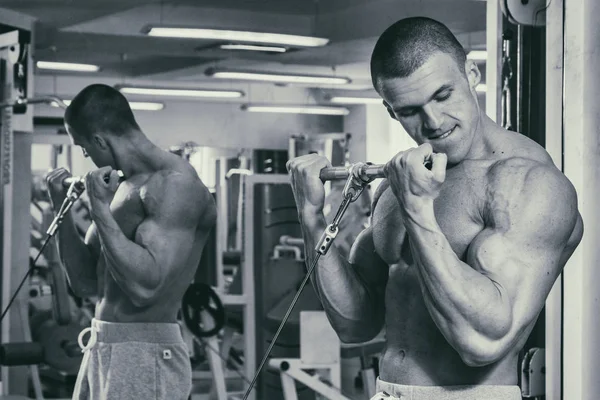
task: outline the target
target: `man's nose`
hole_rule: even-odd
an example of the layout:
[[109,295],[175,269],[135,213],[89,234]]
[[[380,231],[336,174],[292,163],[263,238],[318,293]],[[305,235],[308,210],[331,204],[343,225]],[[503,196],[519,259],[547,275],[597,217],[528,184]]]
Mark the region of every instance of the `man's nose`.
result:
[[440,129],[442,125],[443,121],[442,115],[440,111],[435,106],[431,104],[427,104],[422,108],[422,112],[423,124],[425,129],[434,131]]

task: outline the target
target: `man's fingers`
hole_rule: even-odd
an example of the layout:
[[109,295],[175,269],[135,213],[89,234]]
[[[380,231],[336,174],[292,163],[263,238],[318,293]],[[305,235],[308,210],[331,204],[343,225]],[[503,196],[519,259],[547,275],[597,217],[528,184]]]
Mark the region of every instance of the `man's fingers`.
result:
[[[317,154],[308,154],[289,160],[286,164],[286,169],[290,172],[300,172],[303,176],[308,177],[314,175],[318,177],[321,169],[331,166],[331,164],[328,159]],[[318,168],[318,172],[315,174],[314,173]]]
[[416,148],[415,151],[416,152],[423,155],[425,157],[430,156],[433,152],[433,148],[431,144],[427,142],[426,142]]
[[431,155],[432,166],[431,169],[434,178],[439,182],[443,182],[445,181],[447,161],[447,155],[444,153],[435,153]]
[[434,154],[432,145],[429,143],[425,143],[413,150],[412,153],[414,156],[418,158],[418,160],[421,164],[425,164],[426,161],[430,160],[433,154]]
[[310,164],[309,164],[311,168],[318,169],[318,173],[317,176],[319,175],[321,170],[324,168],[331,167],[331,164],[328,159],[327,159],[323,157],[321,158],[316,158],[310,161]]
[[113,171],[116,172],[113,168],[109,166],[104,166],[106,167],[103,167],[98,170],[100,175],[105,182],[108,182],[110,179],[111,174],[112,176]]
[[99,170],[95,170],[89,172],[85,175],[84,182],[85,187],[87,191],[93,191],[92,187],[95,184],[94,181],[97,181],[101,175],[99,174]]
[[110,174],[109,186],[112,191],[116,191],[120,183],[120,176],[117,170],[112,170]]
[[118,175],[116,170],[110,169],[109,170],[105,170],[101,176],[103,181],[103,183],[110,185],[115,178],[116,176],[118,180]]
[[45,180],[47,185],[50,186],[50,185],[55,186],[59,184],[62,188],[62,182],[63,180],[71,175],[67,170],[63,168],[60,168],[49,172],[46,176]]
[[47,179],[51,179],[58,176],[68,174],[68,172],[63,168],[58,168],[51,171],[47,174]]
[[286,164],[286,168],[288,172],[292,172],[292,170],[296,169],[299,163],[303,162],[302,161],[300,157],[296,157],[289,160],[288,161]]
[[118,174],[118,172],[109,166],[105,166],[107,167],[102,167],[93,171],[89,172],[84,180],[93,180],[100,184],[107,185],[112,179],[112,174]]

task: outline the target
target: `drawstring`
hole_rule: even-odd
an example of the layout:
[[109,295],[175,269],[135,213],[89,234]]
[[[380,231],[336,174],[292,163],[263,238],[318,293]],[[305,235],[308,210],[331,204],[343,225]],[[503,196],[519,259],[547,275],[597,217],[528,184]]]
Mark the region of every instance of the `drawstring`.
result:
[[[96,328],[92,326],[93,327],[88,327],[82,330],[78,336],[78,343],[83,353],[90,349],[96,344],[97,338],[97,330]],[[84,335],[89,332],[90,332],[90,337],[86,345],[83,344],[83,339]]]

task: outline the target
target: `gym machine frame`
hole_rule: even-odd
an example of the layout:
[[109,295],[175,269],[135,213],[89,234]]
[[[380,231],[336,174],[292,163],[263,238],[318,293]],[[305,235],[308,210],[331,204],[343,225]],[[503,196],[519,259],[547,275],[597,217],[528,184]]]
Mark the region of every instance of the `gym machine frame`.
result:
[[[240,270],[242,274],[242,294],[228,294],[225,281],[224,254],[227,250],[228,218],[228,204],[227,181],[233,174],[246,175],[252,175],[251,171],[243,168],[226,170],[226,157],[219,157],[217,166],[215,188],[219,212],[217,216],[216,231],[216,286],[215,290],[224,306],[242,306],[243,314],[242,320],[244,335],[244,377],[252,376],[255,368],[256,352],[255,346],[256,336],[254,282],[254,269],[252,260],[242,249],[243,244],[241,240],[243,227],[248,225],[238,217],[239,224],[235,251],[240,251]],[[207,338],[205,346],[211,346],[206,351],[211,371],[193,371],[192,380],[212,380],[213,385],[209,394],[209,399],[226,399],[228,395],[233,393],[227,392],[227,381],[231,379],[240,379],[239,374],[226,368],[226,363],[222,360],[228,357],[231,343],[224,343],[232,338],[225,338],[230,332],[231,328],[225,325],[224,340],[220,349],[218,345],[218,341],[215,337]],[[246,211],[245,201],[237,207],[244,214],[251,213],[254,211]],[[242,156],[242,167],[247,163],[247,159]],[[246,238],[252,238],[253,232],[246,234]],[[240,190],[244,190],[244,183],[242,179]],[[220,356],[214,353],[215,349],[220,352]]]
[[[598,114],[597,101],[588,102],[583,93],[590,90],[597,90],[598,86],[589,83],[584,87],[582,82],[598,75],[591,57],[586,58],[581,55],[593,54],[599,43],[595,20],[600,12],[596,2],[583,0],[569,3],[564,0],[537,0],[526,3],[506,0],[487,0],[487,47],[488,55],[486,109],[488,115],[496,121],[500,120],[501,89],[502,13],[506,14],[512,23],[528,25],[545,25],[546,34],[545,97],[545,148],[555,164],[572,182],[578,194],[580,209],[586,223],[586,231],[597,218],[587,219],[583,199],[594,205],[597,195],[595,182],[583,181],[584,170],[595,164],[594,145],[582,145],[583,140],[591,140],[594,124],[585,125]],[[545,304],[546,313],[545,330],[545,352],[530,358],[529,363],[545,367],[545,399],[550,400],[583,400],[600,396],[598,385],[593,390],[584,377],[587,371],[596,371],[597,351],[591,351],[582,348],[582,340],[587,332],[591,337],[597,336],[597,322],[587,322],[590,316],[598,313],[586,314],[586,301],[591,302],[597,294],[591,289],[586,289],[584,283],[598,280],[592,277],[585,277],[583,248],[592,257],[597,256],[592,249],[598,247],[592,243],[586,246],[586,234],[584,239],[565,267],[549,294]],[[565,126],[570,128],[569,132],[570,140],[565,140]],[[597,350],[598,345],[591,341],[591,345]]]
[[[0,137],[0,200],[2,241],[0,245],[2,292],[1,304],[3,309],[22,276],[23,265],[29,265],[29,241],[30,229],[29,224],[22,224],[24,214],[29,216],[29,201],[14,202],[13,198],[25,199],[31,194],[30,153],[30,145],[32,126],[32,110],[7,106],[1,103],[11,103],[13,99],[26,98],[32,93],[31,80],[32,73],[31,60],[29,52],[30,35],[34,19],[8,10],[0,9],[0,24],[12,28],[7,32],[0,34],[0,53],[2,94],[0,96],[1,130]],[[28,298],[25,291],[17,300],[15,307],[2,322],[1,343],[13,342],[30,341],[28,319],[26,310]],[[2,368],[2,394],[26,394],[27,382],[26,367]],[[16,62],[19,69],[15,71]],[[14,152],[18,149],[18,157]],[[20,81],[15,81],[16,76]]]
[[[546,119],[546,139],[547,147],[555,162],[570,180],[577,192],[579,210],[585,224],[585,232],[581,242],[567,264],[562,274],[562,316],[558,307],[554,316],[557,320],[553,338],[556,348],[553,382],[559,390],[546,399],[583,400],[600,398],[600,381],[597,376],[600,365],[600,311],[598,282],[600,278],[598,263],[600,252],[598,245],[599,223],[597,201],[600,190],[600,177],[598,173],[600,112],[600,51],[600,27],[597,22],[600,17],[600,3],[596,0],[553,0],[548,2],[547,66]],[[560,387],[554,380],[560,381]]]
[[[220,159],[216,190],[219,212],[216,229],[217,237],[217,258],[216,262],[217,270],[217,286],[216,290],[224,306],[233,305],[241,306],[243,310],[244,369],[243,373],[246,378],[251,379],[255,374],[257,361],[256,346],[256,333],[257,327],[255,313],[254,256],[254,206],[255,186],[259,184],[290,184],[289,176],[278,174],[253,174],[248,170],[242,169],[231,171],[224,171],[225,165],[224,159]],[[227,294],[225,288],[223,258],[223,254],[226,250],[228,221],[226,212],[227,208],[227,192],[226,180],[231,173],[240,174],[242,179],[240,183],[244,201],[237,207],[241,210],[242,218],[237,219],[242,223],[238,228],[238,237],[236,241],[239,242],[241,256],[240,269],[242,276],[242,294]],[[220,399],[225,398],[233,393],[228,391],[226,382],[229,378],[238,379],[238,375],[224,370],[221,360],[209,355],[212,372],[213,388],[210,395]],[[205,375],[194,370],[193,379],[204,379]],[[256,400],[256,392],[252,391],[249,396],[248,400]],[[212,341],[208,344],[215,348],[216,341]],[[220,348],[221,356],[228,356]],[[245,382],[244,391],[249,386]],[[208,350],[209,354],[213,352]]]
[[[32,345],[28,311],[29,307],[29,290],[15,292],[25,273],[29,265],[31,225],[25,221],[30,221],[30,201],[32,190],[31,157],[31,146],[33,142],[33,111],[28,105],[42,103],[47,104],[56,103],[64,108],[65,104],[56,97],[33,98],[33,66],[30,49],[33,45],[31,34],[35,22],[34,18],[9,10],[0,8],[0,24],[5,32],[0,34],[0,82],[2,90],[0,97],[1,128],[0,137],[0,198],[0,226],[2,234],[2,242],[0,246],[2,291],[1,296],[2,311],[7,310],[1,329],[1,343],[13,348],[28,344]],[[31,364],[33,355],[28,353],[26,365],[7,362],[10,368],[2,367],[1,395],[28,395],[28,375],[25,371],[29,368],[36,398],[42,398],[37,364]],[[10,309],[5,310],[13,294],[16,300]],[[21,201],[13,201],[16,197]]]
[[[257,362],[256,345],[256,330],[254,289],[254,249],[255,245],[254,240],[254,208],[255,186],[259,184],[290,184],[289,175],[271,174],[253,174],[243,176],[242,183],[242,187],[244,191],[244,200],[242,208],[243,212],[243,228],[242,271],[243,275],[242,278],[243,296],[245,296],[247,303],[244,309],[244,359],[245,375],[250,379],[255,375]],[[256,400],[256,393],[253,389],[247,400]],[[243,388],[247,390],[248,385],[246,383]]]

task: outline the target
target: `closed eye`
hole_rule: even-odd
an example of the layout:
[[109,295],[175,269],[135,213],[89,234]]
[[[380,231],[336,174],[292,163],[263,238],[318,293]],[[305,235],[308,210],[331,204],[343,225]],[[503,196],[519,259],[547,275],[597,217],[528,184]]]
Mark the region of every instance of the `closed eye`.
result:
[[[434,100],[438,102],[442,102],[449,99],[453,91],[453,87],[448,84],[441,86],[430,98],[429,101],[433,101]],[[419,113],[421,106],[409,106],[400,108],[397,112],[399,116],[406,117],[414,116]]]
[[436,97],[436,101],[441,102],[446,100],[449,99],[452,93],[453,92],[449,91],[448,92],[443,94]]
[[407,117],[417,114],[417,108],[414,108],[410,109],[403,109],[403,110],[399,112],[400,116]]

